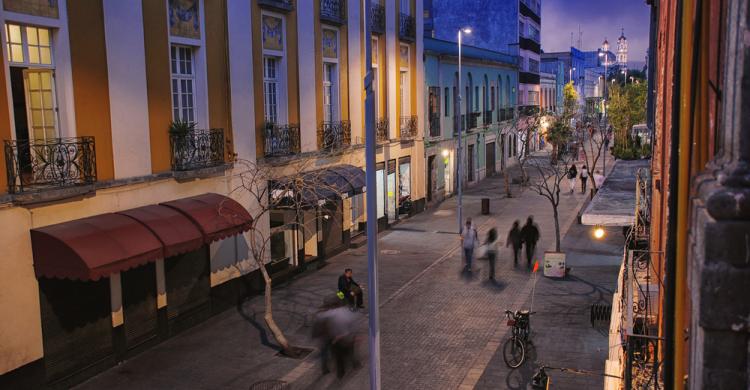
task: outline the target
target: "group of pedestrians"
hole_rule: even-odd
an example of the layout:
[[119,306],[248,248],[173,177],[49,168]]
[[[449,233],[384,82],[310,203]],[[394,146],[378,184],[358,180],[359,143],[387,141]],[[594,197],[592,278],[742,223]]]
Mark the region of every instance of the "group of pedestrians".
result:
[[[575,164],[572,164],[567,172],[567,177],[570,191],[571,195],[575,191],[576,179],[577,177],[580,181],[581,185],[581,193],[584,194],[586,193],[587,185],[589,178],[590,173],[585,163],[581,168],[579,172]],[[605,178],[602,174],[600,170],[596,170],[593,175],[594,180],[597,188],[601,187]]]
[[[471,218],[467,218],[464,229],[461,234],[461,239],[465,263],[465,271],[471,272],[475,250],[481,246],[489,263],[489,280],[495,280],[495,265],[500,246],[499,245],[499,237],[495,228],[491,228],[487,234],[485,242],[481,245],[477,229],[473,224]],[[522,248],[525,247],[527,262],[527,266],[530,267],[536,249],[536,245],[540,238],[540,234],[538,226],[534,222],[532,216],[528,216],[525,226],[521,227],[518,220],[514,221],[513,225],[508,233],[505,247],[512,247],[514,255],[514,265],[518,265],[519,255]]]

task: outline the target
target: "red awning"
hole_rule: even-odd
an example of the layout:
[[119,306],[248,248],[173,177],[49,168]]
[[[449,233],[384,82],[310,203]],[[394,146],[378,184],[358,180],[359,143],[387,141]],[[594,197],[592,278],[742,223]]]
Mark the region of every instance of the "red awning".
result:
[[169,207],[158,205],[151,205],[119,212],[118,213],[132,218],[144,225],[160,240],[164,248],[164,257],[169,257],[188,252],[200,248],[203,244],[204,239],[202,233],[194,223],[180,212]]
[[252,225],[252,218],[246,209],[236,201],[228,197],[213,193],[207,193],[201,195],[185,198],[163,203],[160,205],[170,207],[182,213],[197,225],[203,234],[205,243],[219,240],[249,230]]
[[38,277],[95,280],[148,262],[193,250],[207,243],[249,230],[252,222],[251,216],[239,203],[225,196],[210,193],[177,200],[158,205],[152,205],[124,211],[99,215],[44,227],[31,230],[31,236],[35,271]]
[[160,241],[142,224],[127,216],[109,213],[30,230],[34,259],[34,266],[37,276],[52,278],[65,278],[83,280],[97,280],[112,273],[122,271],[163,257],[163,247]]

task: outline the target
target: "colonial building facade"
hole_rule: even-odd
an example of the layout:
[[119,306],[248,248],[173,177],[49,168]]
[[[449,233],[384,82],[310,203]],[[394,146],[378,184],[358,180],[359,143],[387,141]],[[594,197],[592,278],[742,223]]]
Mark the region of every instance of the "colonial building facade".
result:
[[[360,175],[364,164],[364,41],[370,38],[374,48],[379,145],[379,186],[367,192],[379,197],[378,219],[383,225],[423,208],[425,191],[423,136],[423,90],[422,41],[421,0],[373,1],[373,10],[362,10],[360,1],[217,0],[121,2],[117,0],[45,1],[4,0],[0,16],[3,25],[0,108],[0,134],[5,143],[0,201],[4,260],[0,262],[0,314],[7,319],[0,324],[0,387],[68,387],[229,307],[263,285],[248,251],[249,228],[258,206],[241,190],[238,163],[246,160],[268,169],[281,180],[295,162],[309,161],[310,169],[348,170]],[[345,248],[366,222],[363,188],[332,197],[305,211],[304,231],[273,230],[286,216],[274,210],[256,225],[272,238],[268,259],[272,272],[301,269]],[[364,37],[364,12],[372,14],[372,35]]]

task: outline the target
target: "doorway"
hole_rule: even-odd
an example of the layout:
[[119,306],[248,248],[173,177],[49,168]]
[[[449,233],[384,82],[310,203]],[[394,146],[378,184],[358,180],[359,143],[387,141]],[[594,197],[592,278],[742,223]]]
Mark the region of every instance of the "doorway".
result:
[[468,179],[468,181],[471,182],[475,180],[474,177],[474,145],[472,144],[473,145],[468,145],[467,160],[468,160],[467,167],[468,175],[467,173]]
[[124,330],[127,350],[131,350],[143,344],[156,339],[157,333],[157,306],[156,299],[157,293],[155,263],[149,263],[138,267],[130,269],[121,273],[122,302],[124,318]]
[[427,185],[427,201],[430,202],[433,200],[433,194],[436,175],[435,168],[435,155],[433,155],[428,157],[428,161],[427,168],[428,166]]
[[495,142],[491,142],[486,144],[486,176],[492,176],[496,173],[495,170],[496,163],[495,158]]
[[166,286],[166,294],[168,298],[167,311],[169,334],[175,334],[192,326],[208,318],[210,314],[210,276],[209,247],[205,245],[197,250],[164,259]]
[[343,203],[341,199],[329,200],[320,208],[320,216],[322,235],[323,255],[328,256],[338,250],[343,244],[343,216],[342,212],[343,208]]

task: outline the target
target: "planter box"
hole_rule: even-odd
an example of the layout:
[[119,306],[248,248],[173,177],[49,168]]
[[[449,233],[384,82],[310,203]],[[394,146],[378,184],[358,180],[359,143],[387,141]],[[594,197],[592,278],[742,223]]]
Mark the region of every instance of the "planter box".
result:
[[545,252],[544,257],[544,276],[549,277],[557,278],[561,278],[565,277],[566,269],[566,254],[562,252]]

